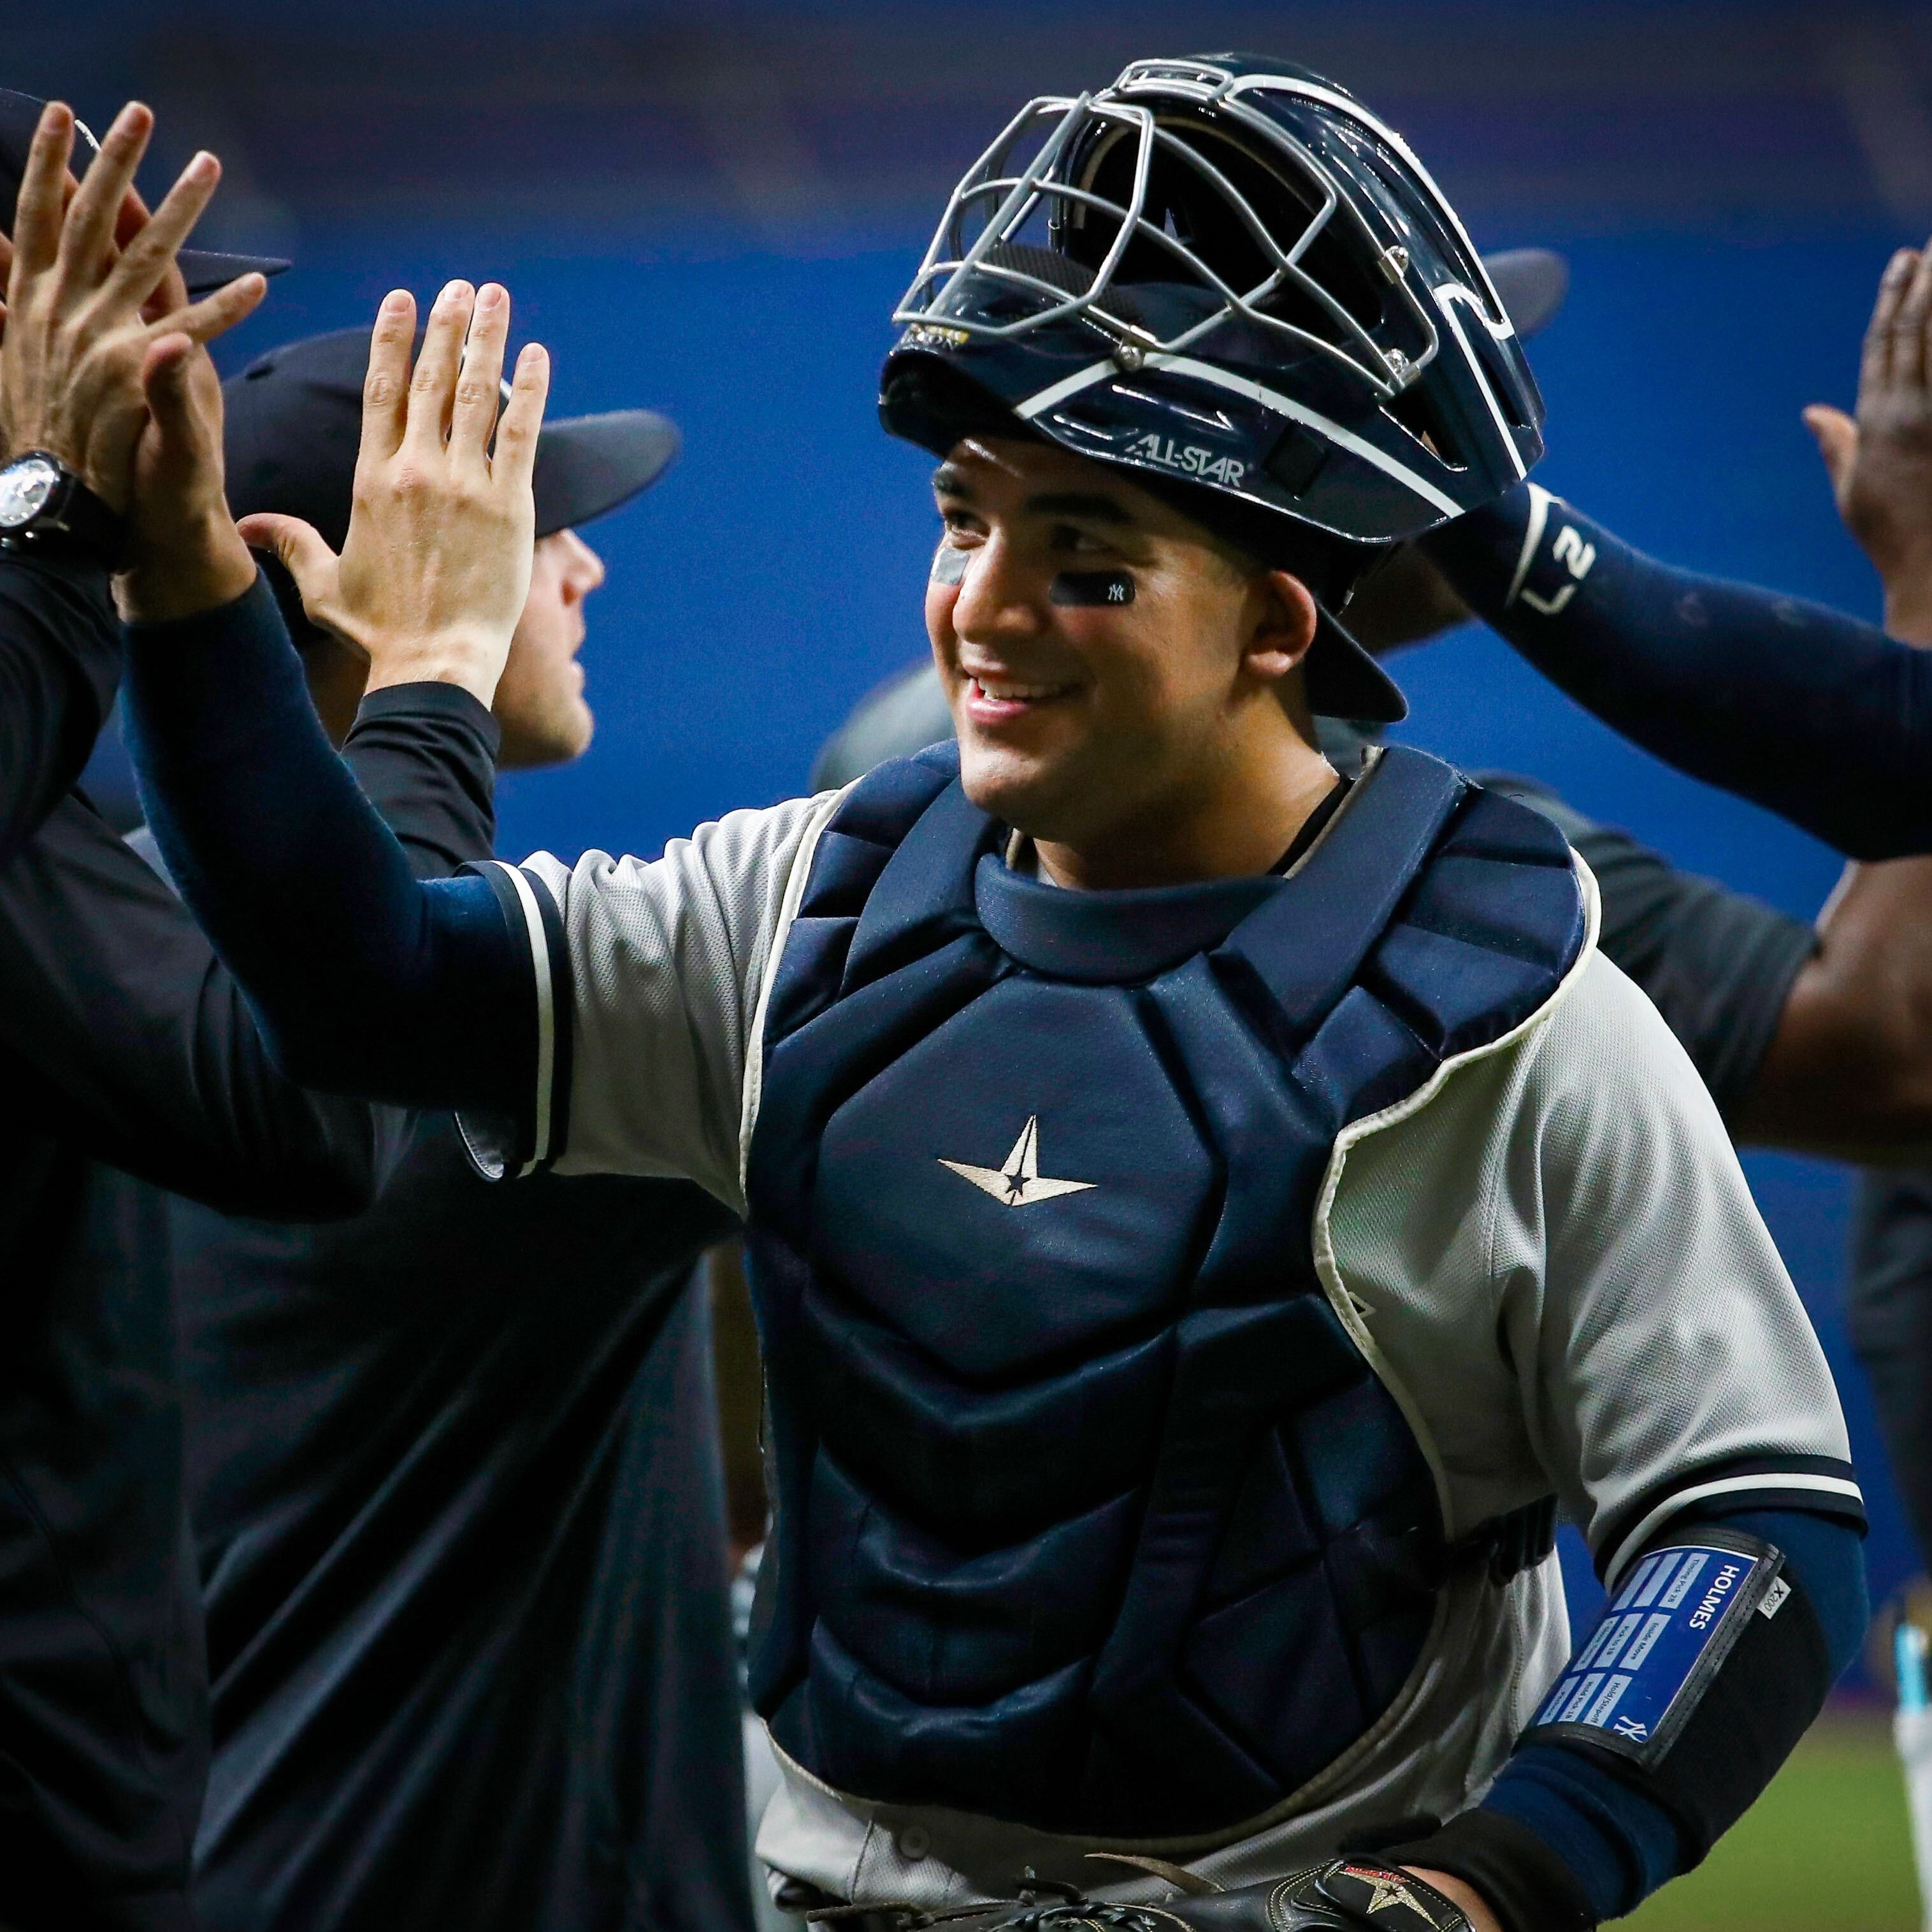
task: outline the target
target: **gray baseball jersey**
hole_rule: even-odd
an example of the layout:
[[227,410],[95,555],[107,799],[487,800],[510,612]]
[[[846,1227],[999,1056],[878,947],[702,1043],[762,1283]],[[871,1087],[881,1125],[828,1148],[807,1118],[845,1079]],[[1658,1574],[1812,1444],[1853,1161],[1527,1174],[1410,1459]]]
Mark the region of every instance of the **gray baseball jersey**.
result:
[[[1715,1107],[1684,1052],[1644,995],[1597,950],[1595,884],[1580,860],[1591,936],[1556,998],[1502,1040],[1448,1060],[1419,1092],[1345,1129],[1334,1148],[1312,1223],[1316,1266],[1336,1316],[1406,1413],[1432,1469],[1450,1537],[1554,1491],[1611,1579],[1673,1513],[1714,1495],[1810,1490],[1856,1498],[1844,1424],[1824,1357],[1750,1192]],[[746,1154],[760,1102],[762,1012],[819,837],[842,795],[828,794],[711,824],[652,862],[589,853],[573,867],[541,855],[520,869],[550,1076],[556,1028],[571,1030],[568,1119],[549,1090],[538,1095],[539,1154],[563,1172],[688,1176],[742,1212]],[[1366,1822],[1463,1809],[1494,1778],[1569,1650],[1561,1580],[1553,1558],[1496,1589],[1478,1574],[1444,1590],[1423,1666],[1370,1733],[1237,1842],[1172,1848],[1225,1882],[1258,1880],[1327,1851]],[[939,1905],[1004,1891],[1021,1868],[1094,1882],[1082,1843],[958,1812],[879,1803],[833,1790],[789,1762],[758,1844],[772,1867],[844,1898]],[[569,1011],[557,1011],[550,988],[573,986]]]

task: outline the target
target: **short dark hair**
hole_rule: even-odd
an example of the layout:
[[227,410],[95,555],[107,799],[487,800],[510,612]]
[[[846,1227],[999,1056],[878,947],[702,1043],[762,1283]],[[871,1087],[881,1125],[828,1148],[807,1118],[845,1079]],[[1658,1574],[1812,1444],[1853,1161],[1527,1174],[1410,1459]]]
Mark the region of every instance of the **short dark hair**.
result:
[[[1188,481],[1172,480],[1096,458],[1090,459],[1162,500],[1250,560],[1256,570],[1283,569],[1300,578],[1322,606],[1333,614],[1346,605],[1359,578],[1391,548],[1387,543],[1348,539],[1298,522],[1276,511]],[[1027,441],[1058,447],[986,388],[937,358],[909,358],[888,380],[880,408],[889,428],[943,458],[958,442],[974,437]]]

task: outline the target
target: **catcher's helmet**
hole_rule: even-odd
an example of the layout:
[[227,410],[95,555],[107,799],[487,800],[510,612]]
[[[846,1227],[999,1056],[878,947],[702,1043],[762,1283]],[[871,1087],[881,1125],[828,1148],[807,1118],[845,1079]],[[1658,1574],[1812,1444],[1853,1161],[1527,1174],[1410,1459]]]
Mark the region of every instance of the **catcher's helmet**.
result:
[[[1136,62],[1097,94],[1037,98],[1023,108],[958,185],[896,321],[904,327],[883,372],[880,415],[888,430],[942,453],[964,431],[1014,419],[1077,454],[1123,466],[1261,553],[1330,560],[1310,586],[1331,610],[1383,544],[1424,532],[1501,494],[1541,456],[1542,404],[1508,314],[1460,221],[1406,143],[1340,87],[1292,64],[1232,53]],[[1354,716],[1401,716],[1400,698],[1376,674],[1388,697]]]

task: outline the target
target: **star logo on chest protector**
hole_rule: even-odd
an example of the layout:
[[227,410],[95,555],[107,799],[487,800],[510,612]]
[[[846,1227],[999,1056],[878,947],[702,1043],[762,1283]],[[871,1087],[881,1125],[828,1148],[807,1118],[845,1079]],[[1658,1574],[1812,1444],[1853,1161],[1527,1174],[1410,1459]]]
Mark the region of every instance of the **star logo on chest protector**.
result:
[[1097,1184],[1041,1177],[1039,1172],[1039,1122],[1037,1115],[1030,1116],[1002,1167],[994,1168],[941,1158],[938,1163],[1007,1207],[1015,1208],[1090,1189]]

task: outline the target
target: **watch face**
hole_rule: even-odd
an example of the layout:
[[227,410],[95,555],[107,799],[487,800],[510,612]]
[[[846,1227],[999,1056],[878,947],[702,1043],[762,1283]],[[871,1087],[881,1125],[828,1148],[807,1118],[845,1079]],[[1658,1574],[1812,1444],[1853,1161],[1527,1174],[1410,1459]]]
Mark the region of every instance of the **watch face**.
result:
[[47,504],[60,482],[60,471],[45,457],[34,455],[20,459],[0,470],[0,530],[18,530],[29,523]]

